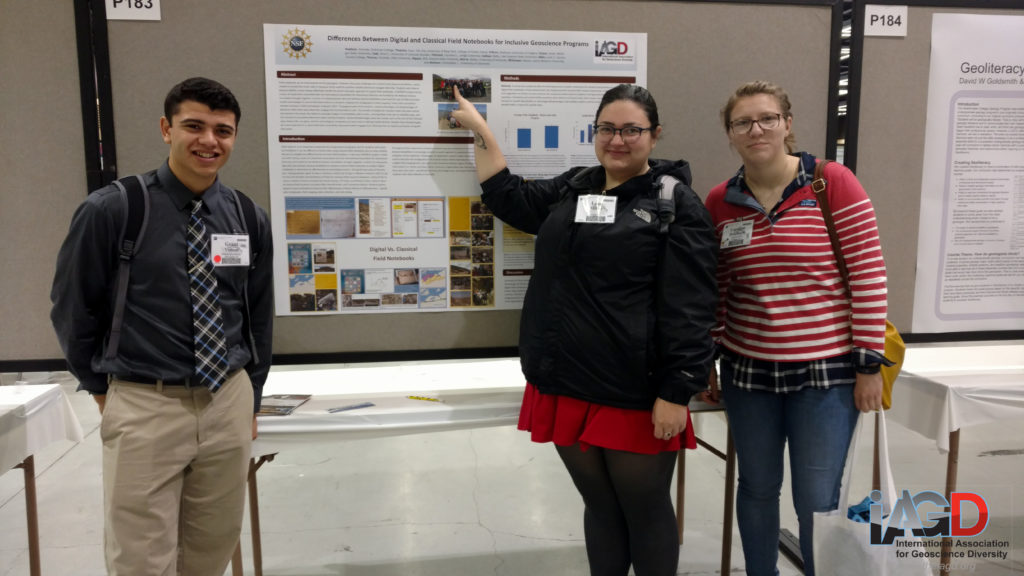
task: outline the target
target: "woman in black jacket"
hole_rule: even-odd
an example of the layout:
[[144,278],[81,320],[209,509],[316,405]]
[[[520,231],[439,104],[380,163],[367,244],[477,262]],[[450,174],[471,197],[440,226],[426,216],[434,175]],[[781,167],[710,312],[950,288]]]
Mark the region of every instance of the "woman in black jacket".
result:
[[[632,565],[637,576],[675,575],[678,561],[678,534],[669,492],[677,452],[684,444],[693,447],[687,404],[693,394],[704,389],[714,357],[710,335],[717,299],[715,276],[717,243],[708,213],[690,186],[689,164],[649,159],[662,131],[654,98],[642,87],[622,84],[606,92],[598,108],[595,123],[595,150],[600,166],[573,169],[552,179],[527,181],[510,173],[493,134],[473,105],[456,92],[459,107],[452,116],[475,134],[475,160],[485,203],[496,216],[520,230],[536,235],[535,265],[523,306],[519,350],[527,385],[518,426],[539,442],[553,442],[584,500],[586,541],[591,574],[624,576]],[[671,191],[659,206],[660,189],[667,177]]]

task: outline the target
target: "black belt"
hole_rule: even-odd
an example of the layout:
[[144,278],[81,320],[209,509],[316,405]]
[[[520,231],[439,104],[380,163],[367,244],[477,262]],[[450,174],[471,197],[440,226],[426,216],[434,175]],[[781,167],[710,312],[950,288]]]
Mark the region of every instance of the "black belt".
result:
[[190,387],[191,385],[189,379],[158,379],[146,376],[128,375],[113,375],[114,379],[133,383],[155,385],[160,382],[165,386],[175,386]]

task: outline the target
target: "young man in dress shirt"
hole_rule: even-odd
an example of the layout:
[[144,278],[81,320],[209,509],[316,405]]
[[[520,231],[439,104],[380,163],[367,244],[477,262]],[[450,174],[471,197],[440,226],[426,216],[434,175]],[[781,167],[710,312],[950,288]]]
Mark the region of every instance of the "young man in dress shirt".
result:
[[[117,290],[121,238],[128,213],[123,191],[113,183],[90,194],[76,212],[58,258],[52,293],[52,321],[72,372],[97,403],[102,416],[106,564],[110,575],[131,576],[182,574],[190,576],[222,576],[240,535],[251,444],[256,432],[255,412],[270,365],[273,307],[271,231],[266,212],[256,207],[257,230],[248,230],[236,194],[217,177],[234,148],[240,116],[239,104],[227,87],[206,78],[190,78],[172,88],[166,98],[159,129],[170,150],[165,164],[139,177],[148,194],[148,218],[132,259],[119,339],[110,337]],[[197,306],[217,328],[206,328],[192,314]],[[206,288],[197,288],[196,269],[208,269]],[[211,369],[196,355],[201,348],[220,368]],[[218,335],[208,344],[208,331]]]

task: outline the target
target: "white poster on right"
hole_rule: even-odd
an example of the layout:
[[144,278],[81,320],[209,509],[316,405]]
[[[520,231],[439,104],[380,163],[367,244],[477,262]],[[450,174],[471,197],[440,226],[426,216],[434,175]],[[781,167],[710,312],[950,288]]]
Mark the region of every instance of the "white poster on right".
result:
[[1024,329],[1024,16],[997,15],[934,14],[932,24],[931,55],[915,293],[912,331],[918,333]]

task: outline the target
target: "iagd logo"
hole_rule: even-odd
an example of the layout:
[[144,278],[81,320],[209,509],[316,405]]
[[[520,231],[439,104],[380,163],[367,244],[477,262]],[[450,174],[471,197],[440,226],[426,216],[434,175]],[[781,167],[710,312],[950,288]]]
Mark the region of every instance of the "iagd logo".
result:
[[[980,535],[987,526],[989,514],[985,499],[978,494],[970,492],[952,492],[949,501],[942,495],[932,491],[924,491],[912,496],[908,490],[904,490],[887,519],[883,517],[883,507],[880,501],[881,493],[877,490],[870,493],[870,544],[892,545],[896,538],[907,536],[906,531],[910,529],[911,535],[919,537],[974,537]],[[965,503],[977,510],[977,521],[971,526],[964,526],[962,522]]]
[[606,56],[623,56],[627,55],[629,51],[629,47],[627,43],[619,41],[605,41],[597,40],[595,43],[595,58],[602,58]]

